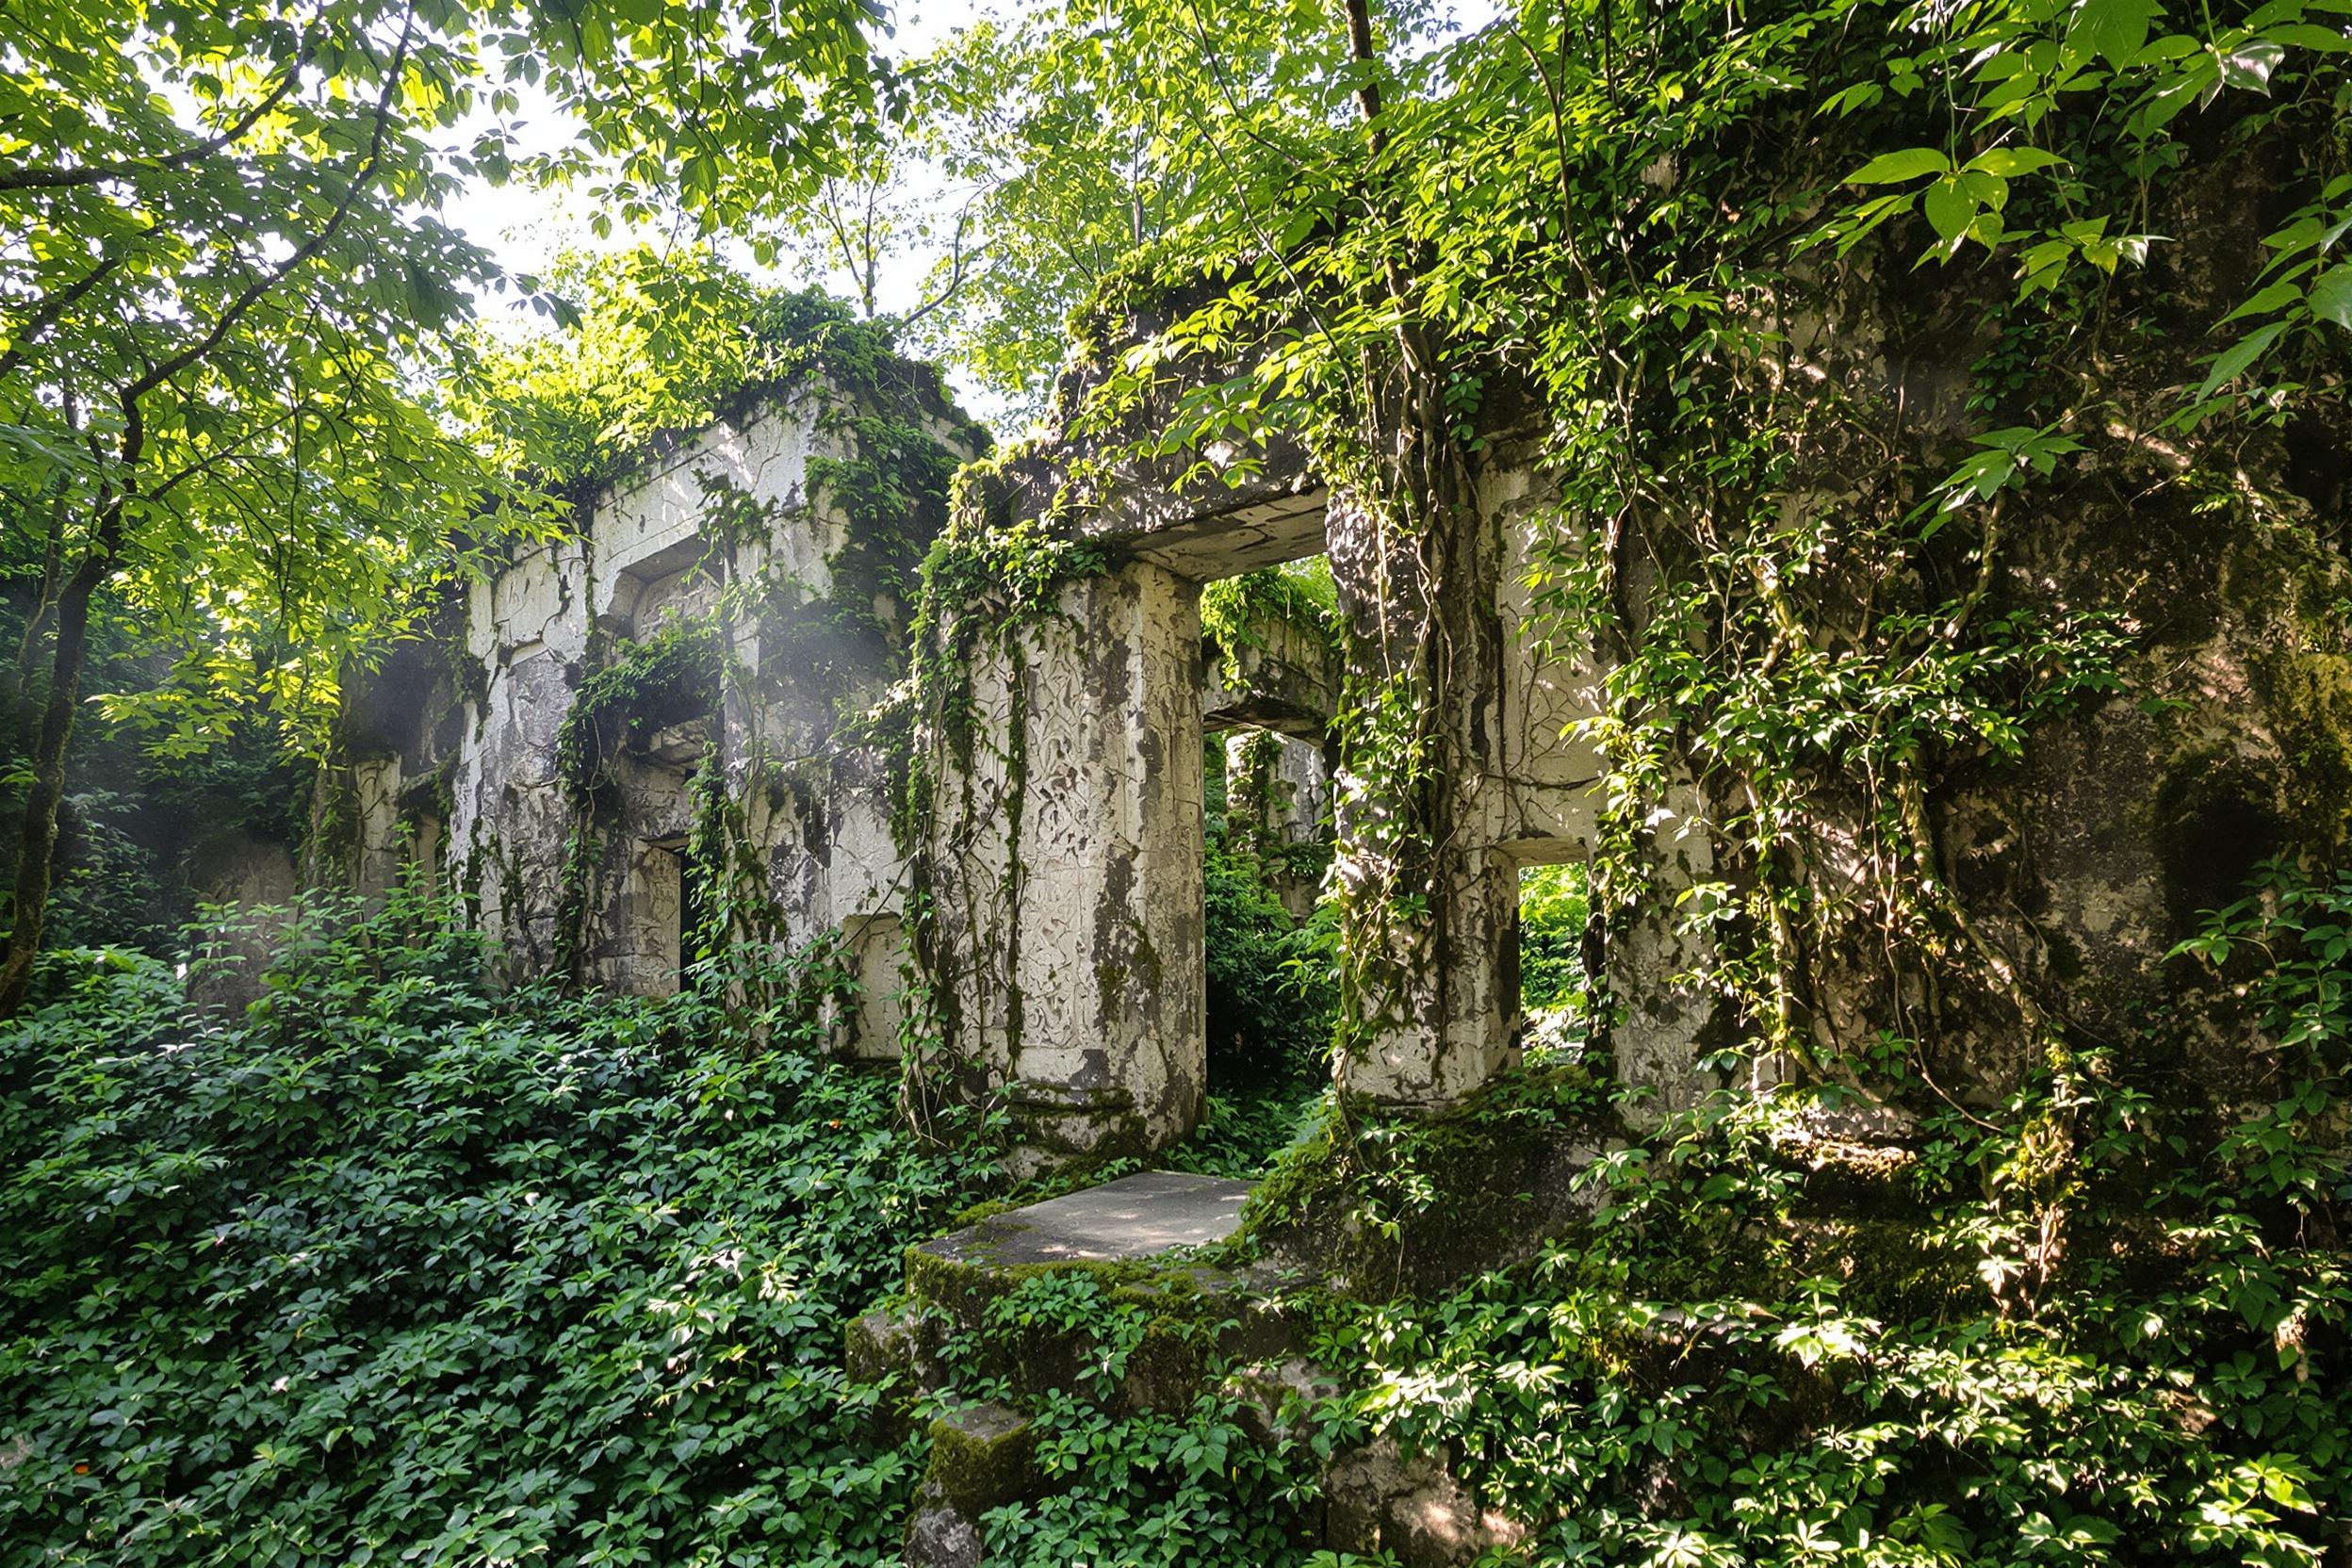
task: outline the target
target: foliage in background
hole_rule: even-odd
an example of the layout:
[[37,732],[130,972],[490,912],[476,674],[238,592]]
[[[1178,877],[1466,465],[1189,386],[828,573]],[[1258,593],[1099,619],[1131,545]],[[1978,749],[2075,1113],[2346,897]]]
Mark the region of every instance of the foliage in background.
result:
[[[1205,962],[1207,984],[1207,1066],[1212,1091],[1265,1087],[1290,1094],[1321,1089],[1330,1078],[1330,1046],[1334,1021],[1337,929],[1317,887],[1330,856],[1328,823],[1309,823],[1310,836],[1298,842],[1266,831],[1262,822],[1234,813],[1267,804],[1250,800],[1230,770],[1226,735],[1211,734],[1203,743],[1207,793],[1204,834]],[[1255,747],[1270,751],[1282,743],[1270,733],[1248,732],[1239,750],[1247,762]],[[1294,915],[1282,895],[1315,889],[1313,906],[1304,917]]]
[[1581,1005],[1587,999],[1588,979],[1584,970],[1583,953],[1589,911],[1588,874],[1582,863],[1525,868],[1519,874],[1520,947],[1520,1002],[1528,1010]]
[[549,270],[545,286],[568,306],[554,331],[471,330],[459,371],[442,389],[449,411],[494,466],[564,498],[578,498],[657,454],[663,440],[678,438],[758,398],[783,393],[821,370],[854,393],[874,394],[886,372],[914,379],[909,395],[947,405],[936,370],[893,357],[889,326],[859,321],[849,308],[821,293],[764,286],[705,249],[681,247],[661,252],[642,246],[612,253],[569,253]]
[[[130,945],[159,954],[172,950],[202,894],[188,881],[222,869],[211,854],[244,844],[292,846],[302,840],[317,766],[292,751],[266,711],[240,713],[194,755],[155,751],[142,728],[101,720],[76,725],[68,756],[73,787],[60,803],[57,873],[49,927],[55,946]],[[21,818],[32,780],[30,760],[48,679],[39,651],[36,571],[8,574],[11,584],[0,593],[0,646],[16,650],[17,659],[0,668],[0,821]],[[118,595],[101,595],[91,606],[91,683],[100,690],[135,695],[172,680],[175,645],[126,612]],[[0,845],[0,880],[13,871],[13,841]]]
[[1203,639],[1217,645],[1230,677],[1243,649],[1261,645],[1258,624],[1271,622],[1298,628],[1332,646],[1335,661],[1338,631],[1336,592],[1327,557],[1319,556],[1211,581],[1201,589],[1200,611]]

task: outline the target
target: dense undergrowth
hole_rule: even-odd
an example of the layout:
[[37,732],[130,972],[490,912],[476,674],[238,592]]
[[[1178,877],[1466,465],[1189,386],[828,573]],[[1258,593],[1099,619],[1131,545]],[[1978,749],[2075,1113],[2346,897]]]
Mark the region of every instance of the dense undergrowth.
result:
[[[1306,1293],[1314,1359],[1338,1380],[1334,1396],[1292,1413],[1285,1446],[1272,1456],[1251,1446],[1235,1398],[1204,1397],[1184,1421],[1128,1416],[1084,1394],[1036,1404],[1063,1484],[1086,1500],[1003,1509],[989,1539],[1006,1560],[1319,1561],[1303,1544],[1097,1558],[1102,1482],[1134,1443],[1216,1452],[1221,1470],[1183,1482],[1205,1501],[1249,1486],[1293,1532],[1309,1529],[1319,1506],[1301,1457],[1376,1438],[1449,1457],[1483,1508],[1508,1518],[1482,1562],[1636,1564],[2328,1563],[2352,1547],[2352,1391],[2340,1371],[2352,1297],[2340,1224],[2352,1186],[2343,1132],[2346,1042],[2352,1039],[2352,885],[2277,874],[2256,896],[2216,917],[2177,961],[2208,961],[2262,1013],[2276,1053],[2232,1120],[2170,1112],[2150,1086],[2163,1073],[2122,1054],[2025,1086],[2008,1105],[1950,1113],[1898,1145],[1834,1136],[1847,1096],[1817,1087],[1723,1097],[1613,1150],[1595,1169],[1599,1212],[1526,1265],[1472,1280],[1433,1298],[1373,1302]],[[1463,1148],[1609,1115],[1605,1076],[1570,1068],[1500,1086],[1452,1123],[1331,1118],[1319,1140],[1290,1154],[1267,1190],[1280,1206],[1306,1181],[1341,1182],[1364,1226],[1447,1234],[1446,1206],[1478,1200],[1443,1175]],[[1013,1315],[1086,1325],[1114,1380],[1157,1309],[1078,1283],[1036,1283]],[[2050,1130],[2063,1110],[2081,1141],[2063,1163]]]
[[870,1561],[889,1553],[920,1456],[867,1435],[868,1394],[843,1381],[841,1323],[896,1281],[900,1250],[980,1190],[986,1157],[914,1144],[894,1124],[894,1082],[817,1058],[805,1036],[750,1039],[694,990],[673,1002],[567,1001],[545,989],[487,995],[476,945],[427,907],[398,900],[372,919],[332,909],[302,928],[241,1021],[190,1010],[172,966],[123,952],[55,956],[50,1005],[0,1036],[1,1227],[9,1237],[0,1315],[0,1559],[12,1563]]
[[[853,1383],[840,1357],[844,1320],[898,1285],[900,1250],[994,1187],[986,1138],[954,1149],[902,1135],[890,1078],[823,1058],[819,1018],[715,1006],[697,986],[664,1003],[483,991],[477,947],[431,906],[399,898],[378,915],[323,909],[300,927],[241,1018],[193,1008],[172,966],[122,950],[56,955],[47,1005],[0,1037],[0,1215],[9,1259],[0,1301],[0,1562],[875,1563],[894,1561],[928,1439],[884,1418],[898,1392]],[[1127,1412],[1115,1391],[1167,1315],[1085,1274],[1039,1276],[991,1311],[1009,1344],[1045,1325],[1092,1337],[1091,1372],[1029,1406],[1040,1432],[1038,1497],[987,1515],[990,1560],[1008,1563],[1335,1564],[1316,1544],[1321,1459],[1375,1437],[1448,1453],[1484,1504],[1527,1525],[1493,1560],[1629,1564],[2324,1562],[2343,1554],[2352,1505],[2352,1391],[2339,1372],[2351,1290],[2340,1241],[2351,887],[2280,877],[2187,950],[2262,1010],[2277,1054],[2240,1119],[2226,1127],[2166,1114],[2122,1054],[2077,1079],[2075,1155],[2060,1172],[2046,1156],[2054,1084],[2032,1085],[2005,1108],[1947,1117],[1898,1150],[1825,1137],[1821,1089],[1716,1102],[1609,1155],[1599,1216],[1527,1264],[1421,1300],[1366,1302],[1307,1290],[1294,1305],[1330,1393],[1271,1432],[1238,1387],[1217,1382],[1172,1413]],[[1462,1125],[1366,1120],[1329,1108],[1282,1169],[1334,1163],[1372,1222],[1462,1200],[1429,1179],[1431,1149],[1610,1115],[1602,1074],[1557,1068],[1480,1100]],[[963,1393],[1004,1396],[965,1345]],[[1215,1124],[1180,1160],[1216,1161]]]

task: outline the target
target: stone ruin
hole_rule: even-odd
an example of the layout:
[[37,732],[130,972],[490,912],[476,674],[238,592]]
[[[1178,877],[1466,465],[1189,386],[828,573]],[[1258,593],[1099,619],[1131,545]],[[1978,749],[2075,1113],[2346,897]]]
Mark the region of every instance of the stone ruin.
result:
[[[1559,499],[1538,463],[1540,430],[1499,408],[1491,415],[1437,571],[1288,446],[1154,456],[1152,443],[1067,433],[991,463],[936,386],[911,409],[927,458],[885,519],[845,499],[835,476],[862,456],[858,389],[819,378],[765,391],[582,500],[569,534],[522,552],[444,605],[438,629],[354,690],[345,734],[351,875],[365,890],[428,875],[466,891],[508,978],[558,973],[628,993],[675,989],[697,891],[688,873],[698,779],[727,806],[773,920],[755,939],[782,948],[837,937],[860,999],[832,1028],[842,1054],[903,1061],[911,1110],[939,1094],[1011,1110],[1019,1171],[1162,1151],[1193,1129],[1206,1093],[1203,738],[1220,729],[1257,737],[1260,825],[1282,835],[1332,834],[1342,890],[1378,881],[1399,802],[1380,778],[1335,771],[1331,730],[1343,698],[1393,675],[1384,653],[1443,616],[1458,646],[1442,689],[1416,691],[1459,756],[1443,852],[1411,928],[1350,932],[1390,961],[1364,966],[1337,1085],[1372,1108],[1434,1113],[1463,1102],[1516,1057],[1518,874],[1592,853],[1605,767],[1577,724],[1601,712],[1602,652],[1548,644],[1533,589]],[[2185,1078],[2224,1095],[2255,1057],[2226,1004],[2199,1006],[2164,955],[2265,854],[2327,837],[2350,819],[2352,655],[2303,606],[2344,603],[2352,577],[2331,551],[2260,516],[2220,527],[2179,499],[2125,506],[2095,466],[2023,538],[2010,593],[2064,606],[2122,597],[2136,637],[2118,691],[2047,725],[2023,761],[1964,759],[1923,807],[1985,945],[2071,1008],[2075,1024],[2175,1054]],[[1167,1243],[1230,1235],[1247,1185],[1152,1174],[986,1220],[913,1250],[905,1297],[852,1326],[851,1371],[940,1392],[939,1342],[1035,1264],[1167,1267],[1220,1330],[1152,1360],[1118,1396],[1130,1408],[1184,1409],[1213,1369],[1193,1351],[1214,1342],[1228,1391],[1277,1413],[1315,1380],[1281,1303],[1292,1266],[1336,1288],[1422,1294],[1470,1268],[1522,1259],[1592,1200],[1576,1178],[1624,1128],[1596,1122],[1491,1146],[1458,1136],[1430,1175],[1444,1200],[1375,1260],[1344,1234],[1257,1228],[1258,1260],[1226,1271],[1164,1256]],[[1690,1105],[1717,1080],[1701,1063],[1732,1037],[1704,941],[1673,916],[1677,892],[1740,883],[1701,824],[1724,814],[1698,779],[1666,777],[1634,830],[1641,874],[1586,955],[1610,993],[1605,1059],[1653,1114]],[[1324,1544],[1418,1562],[1465,1561],[1514,1539],[1514,1522],[1484,1516],[1443,1462],[1370,1446],[1327,1466]],[[1852,1041],[1910,1007],[1932,1018],[1920,1042],[1954,1095],[1994,1104],[2019,1081],[2023,1021],[1857,955],[1832,954],[1814,1022]],[[908,1542],[910,1562],[975,1562],[985,1510],[1037,1491],[1021,1411],[985,1403],[940,1417]],[[1203,648],[1203,584],[1320,553],[1330,558],[1348,653],[1286,624],[1254,628],[1245,649]],[[943,536],[948,554],[1002,547],[1079,564],[1037,576],[1018,614],[1001,580],[917,613],[915,564]],[[1876,1102],[1820,1141],[1822,1160],[1902,1153],[1902,1107]],[[1872,397],[1903,399],[1916,373],[1895,336],[1843,368]],[[1012,1372],[1026,1392],[1058,1384],[1083,1348],[1039,1342]],[[1908,399],[1919,443],[1965,435],[1955,400]],[[1949,302],[1920,295],[1908,331],[1925,344],[1958,334]],[[926,668],[953,688],[908,699],[909,672]],[[1139,409],[1127,437],[1168,412]]]
[[[1203,737],[1223,729],[1279,746],[1255,804],[1274,833],[1332,836],[1342,891],[1378,881],[1403,803],[1380,778],[1336,772],[1334,714],[1399,667],[1389,652],[1441,618],[1456,647],[1438,690],[1414,690],[1454,750],[1446,831],[1411,924],[1347,933],[1359,969],[1337,1086],[1370,1106],[1431,1112],[1461,1103],[1516,1057],[1518,874],[1589,856],[1603,801],[1604,760],[1579,723],[1602,713],[1603,649],[1554,645],[1532,582],[1560,569],[1559,494],[1540,465],[1541,417],[1505,396],[1491,400],[1443,549],[1385,528],[1285,441],[1171,452],[1152,435],[1215,367],[1179,368],[1143,406],[994,459],[926,368],[897,361],[883,382],[816,375],[744,393],[729,415],[580,498],[568,532],[524,549],[443,604],[437,630],[354,686],[344,731],[350,876],[365,890],[422,871],[466,893],[506,978],[552,974],[637,994],[675,989],[697,898],[685,854],[699,776],[736,812],[735,845],[771,915],[742,939],[786,950],[835,938],[861,998],[834,1026],[841,1053],[906,1062],[910,1106],[938,1094],[1011,1110],[1023,1168],[1164,1150],[1195,1126],[1206,1092]],[[2006,986],[1978,999],[1863,951],[1828,950],[1810,1024],[1849,1043],[1911,1021],[1950,1092],[1997,1104],[2025,1071],[2027,1028],[2007,993],[2031,981],[2097,1033],[2196,1014],[2165,953],[2268,852],[2332,843],[2347,820],[2346,657],[2324,614],[2348,590],[2340,554],[2260,517],[2221,530],[2179,497],[2120,512],[2102,469],[2085,472],[2018,541],[2006,596],[2063,612],[2115,596],[2136,637],[2110,694],[2041,724],[2022,759],[1961,758],[1919,808]],[[1705,825],[1737,815],[1736,778],[1670,776],[1648,784],[1633,845],[1639,887],[1616,886],[1585,956],[1609,1002],[1597,1037],[1615,1076],[1652,1116],[1690,1105],[1721,1080],[1700,1065],[1737,1036],[1701,923],[1677,919],[1677,894],[1742,885]],[[1323,554],[1347,629],[1339,645],[1294,625],[1255,626],[1242,649],[1203,647],[1204,584]],[[1958,398],[1918,394],[1895,326],[1838,349],[1840,376],[1904,408],[1917,443],[1961,440]],[[919,574],[995,551],[1030,563],[1027,585],[985,573],[940,589],[921,620]],[[2164,1044],[2218,1084],[2245,1058],[2238,1036],[2175,1030]],[[1836,895],[1851,827],[1827,795],[1817,874]],[[1918,294],[1905,334],[1938,342],[1954,331],[1952,302]],[[1076,410],[1110,370],[1103,357],[1068,372],[1056,407]],[[1183,306],[1158,301],[1109,335],[1147,341]],[[2278,495],[2301,473],[2291,444],[2263,459]],[[1877,1102],[1870,1135],[1901,1136],[1903,1108]],[[881,404],[892,439],[872,451]]]
[[[876,594],[861,636],[826,610],[863,588],[836,570],[854,540],[844,510],[811,498],[814,475],[854,455],[855,441],[832,416],[852,401],[840,388],[810,382],[754,398],[730,417],[673,442],[639,468],[580,498],[567,533],[522,550],[444,606],[434,639],[409,648],[362,686],[346,725],[354,881],[376,892],[420,865],[466,892],[504,980],[566,976],[624,994],[666,995],[678,989],[694,895],[686,872],[694,776],[710,767],[740,804],[768,875],[779,926],[769,937],[791,947],[837,931],[862,984],[862,1007],[839,1024],[841,1050],[882,1057],[896,1053],[906,865],[892,840],[888,780],[875,749],[844,742],[841,716],[874,703],[902,674],[908,602]],[[943,494],[898,517],[882,546],[901,562],[915,559],[944,518]],[[950,463],[975,455],[964,423],[942,402],[919,412]],[[668,679],[646,650],[680,650],[698,634],[715,655],[700,679]],[[612,691],[601,713],[587,713],[601,675]],[[613,681],[634,657],[645,679]],[[580,743],[566,758],[566,721]]]
[[[761,937],[783,951],[835,937],[858,982],[859,1007],[835,1021],[836,1049],[859,1058],[896,1058],[906,983],[922,975],[907,932],[907,902],[928,857],[956,874],[982,825],[952,813],[911,840],[891,818],[905,760],[862,724],[907,676],[914,566],[948,520],[948,486],[936,482],[890,521],[883,542],[895,568],[858,636],[841,631],[841,598],[868,593],[839,570],[845,557],[876,550],[825,483],[825,469],[861,456],[853,419],[861,396],[821,377],[749,395],[723,420],[668,442],[639,467],[579,498],[567,532],[520,549],[442,602],[427,634],[353,684],[341,737],[347,879],[369,895],[418,875],[465,892],[504,981],[565,976],[621,994],[663,995],[678,989],[696,895],[688,852],[695,776],[709,769],[742,813],[740,836],[758,856],[776,922]],[[1203,638],[1197,603],[1202,580],[1319,549],[1319,532],[1295,531],[1285,550],[1208,548],[1190,578],[1137,561],[1070,603],[1098,617],[1091,662],[1065,639],[1039,639],[1024,741],[1061,763],[1037,793],[1025,854],[1107,865],[1081,878],[1126,890],[1111,901],[1045,874],[1007,929],[1028,935],[1020,976],[1037,988],[1037,1025],[1003,1093],[1071,1105],[1164,1096],[1171,1074],[1192,1086],[1191,1099],[1150,1120],[1153,1145],[1182,1134],[1197,1116],[1204,1041],[1201,954],[1202,736],[1223,732],[1261,830],[1294,842],[1330,834],[1336,658],[1325,635],[1271,618],[1250,624],[1245,645],[1226,651]],[[1113,1047],[1135,1081],[1102,1079],[1102,1049],[1078,1034],[1102,1016],[1101,999],[1045,1003],[1062,978],[1097,973],[1092,949],[1133,917],[1180,968],[1135,976],[1131,988],[1189,997],[1168,1015],[1190,1033],[1149,1051],[1130,1027]],[[945,473],[980,453],[967,420],[939,399],[915,410]],[[696,635],[719,649],[714,678],[684,692],[656,663]],[[981,1005],[967,1015],[979,1032],[950,1049],[1013,1058]],[[1191,531],[1204,541],[1251,525],[1252,511]],[[1300,913],[1315,894],[1309,887],[1283,890]]]
[[[558,975],[629,994],[676,990],[693,914],[697,777],[724,793],[777,920],[760,939],[785,949],[836,936],[859,1002],[831,1027],[843,1055],[906,1061],[910,1110],[933,1091],[983,1100],[1013,1113],[1016,1172],[1165,1149],[1194,1128],[1207,1086],[1203,741],[1225,731],[1236,808],[1278,840],[1336,834],[1336,875],[1364,859],[1383,804],[1335,772],[1334,717],[1348,673],[1328,632],[1270,618],[1226,649],[1203,637],[1203,584],[1329,551],[1343,615],[1379,615],[1383,569],[1357,517],[1292,449],[1268,453],[1234,482],[1187,483],[1152,461],[1104,466],[1073,441],[970,470],[954,509],[945,483],[917,498],[888,531],[898,590],[875,596],[844,565],[875,546],[824,480],[857,452],[845,388],[815,380],[756,399],[581,500],[566,535],[523,550],[443,606],[436,630],[357,688],[346,725],[349,864],[363,891],[422,876],[465,890],[505,978]],[[1476,592],[1496,661],[1444,695],[1485,740],[1473,825],[1422,963],[1396,973],[1373,1048],[1339,1064],[1343,1090],[1391,1106],[1436,1109],[1458,1102],[1514,1059],[1519,869],[1587,854],[1599,758],[1567,731],[1593,708],[1594,670],[1532,636],[1527,572],[1545,495],[1525,441],[1495,441],[1480,482],[1487,546]],[[859,1318],[848,1336],[852,1373],[938,1391],[939,1342],[1029,1264],[1139,1262],[1231,1234],[1250,1183],[1136,1176],[940,1238],[909,1254],[907,1303]],[[1034,1490],[1027,1420],[1009,1405],[977,1404],[933,1423],[931,1468],[908,1527],[909,1562],[976,1563],[981,1512]],[[1444,1469],[1377,1448],[1336,1457],[1325,1539],[1362,1551],[1427,1540],[1443,1561],[1498,1540]],[[1025,618],[959,603],[918,627],[907,567],[947,529],[964,540],[1042,531],[1088,558]],[[1244,1389],[1269,1424],[1299,1380],[1273,1265],[1237,1275],[1183,1266],[1190,1298],[1235,1315],[1242,1350],[1277,1370]],[[1584,1139],[1505,1178],[1542,1196],[1530,1236],[1579,1209],[1561,1184],[1593,1151]],[[955,702],[931,701],[912,726],[882,722],[926,650],[956,657]],[[1207,1370],[1184,1350],[1119,1395],[1133,1408],[1183,1408]],[[1633,1037],[1668,1042],[1649,1061],[1690,1059],[1673,1006],[1636,1014]],[[944,405],[923,411],[944,471],[979,455]],[[1064,1380],[1079,1347],[1034,1345],[1023,1387]],[[675,678],[694,636],[716,650],[709,681]],[[1317,890],[1284,890],[1301,911]]]
[[[714,769],[760,859],[784,947],[837,932],[861,986],[860,1008],[838,1023],[839,1049],[860,1056],[895,1056],[908,982],[925,996],[956,1089],[1011,1106],[1037,1160],[1157,1150],[1185,1135],[1200,1115],[1205,1086],[1203,735],[1260,736],[1263,825],[1293,839],[1335,831],[1343,874],[1378,808],[1334,780],[1331,728],[1344,673],[1328,637],[1283,623],[1254,627],[1247,648],[1205,647],[1199,600],[1204,583],[1330,551],[1343,614],[1379,614],[1377,561],[1350,548],[1351,514],[1292,449],[1264,453],[1236,480],[1186,482],[1164,458],[1101,465],[1081,442],[1053,443],[979,472],[956,528],[1049,529],[1102,564],[1055,588],[1051,612],[972,645],[965,677],[971,721],[962,743],[925,723],[912,741],[931,785],[923,821],[892,827],[902,755],[858,724],[906,678],[913,635],[912,564],[950,520],[945,485],[917,496],[888,531],[898,572],[871,606],[864,636],[837,635],[844,554],[874,550],[821,480],[857,451],[845,388],[816,379],[765,393],[581,499],[567,533],[523,549],[443,606],[435,631],[356,687],[345,728],[351,879],[372,892],[420,868],[466,891],[505,979],[559,973],[624,993],[674,991],[695,893],[686,870],[694,776]],[[1429,1107],[1457,1102],[1513,1056],[1518,870],[1586,854],[1599,760],[1568,727],[1592,710],[1594,672],[1531,636],[1527,570],[1545,501],[1527,441],[1496,440],[1480,482],[1491,537],[1482,581],[1450,587],[1488,605],[1500,663],[1445,694],[1485,740],[1475,832],[1439,920],[1444,943],[1401,981],[1377,1048],[1341,1065],[1342,1087],[1379,1102]],[[647,671],[644,689],[599,696],[614,671],[693,632],[715,639],[720,677],[694,694]],[[920,411],[945,470],[979,455],[965,421],[937,398]],[[1678,1027],[1672,1009],[1637,1018],[1620,1038],[1660,1038],[1637,1063],[1672,1057]],[[919,893],[929,917],[923,940],[910,940],[909,900]],[[1071,471],[1085,463],[1093,500],[1073,507]],[[953,642],[963,608],[949,604],[934,636]]]

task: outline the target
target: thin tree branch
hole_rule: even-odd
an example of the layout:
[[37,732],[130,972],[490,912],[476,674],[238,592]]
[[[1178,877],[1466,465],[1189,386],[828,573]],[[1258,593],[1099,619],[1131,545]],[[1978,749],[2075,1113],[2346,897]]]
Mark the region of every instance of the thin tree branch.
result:
[[152,160],[127,159],[101,163],[0,170],[0,191],[29,189],[57,190],[81,188],[147,174],[173,172],[209,156],[243,139],[264,117],[275,109],[295,89],[315,50],[314,28],[306,28],[301,47],[279,83],[236,121],[219,132],[175,153]]
[[[12,335],[13,340],[6,353],[0,353],[0,381],[4,381],[26,360],[30,349],[82,298],[122,266],[128,253],[128,247],[110,253],[78,281],[46,299]],[[152,235],[157,226],[150,224],[143,235]]]
[[374,112],[374,125],[367,151],[321,229],[268,272],[256,278],[225,308],[204,337],[155,366],[122,390],[122,399],[132,402],[210,353],[243,317],[273,288],[324,249],[342,227],[379,163],[389,126],[391,103],[400,87],[415,27],[413,8],[404,20],[403,28]]

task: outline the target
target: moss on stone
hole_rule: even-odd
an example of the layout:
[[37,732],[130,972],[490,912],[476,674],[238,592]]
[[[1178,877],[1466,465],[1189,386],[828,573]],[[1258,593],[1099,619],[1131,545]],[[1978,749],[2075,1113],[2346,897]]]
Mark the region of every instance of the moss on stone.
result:
[[1444,1115],[1417,1119],[1345,1103],[1307,1141],[1282,1159],[1252,1197],[1237,1243],[1303,1263],[1311,1272],[1342,1280],[1366,1297],[1431,1295],[1472,1274],[1511,1265],[1580,1229],[1592,1203],[1582,1174],[1615,1139],[1614,1124],[1601,1113],[1598,1089],[1583,1068],[1569,1066],[1507,1075]]
[[928,1429],[932,1454],[921,1486],[920,1506],[951,1508],[972,1519],[995,1507],[1036,1495],[1043,1482],[1037,1462],[1037,1435],[1032,1424],[1010,1407],[992,1403],[963,1406],[934,1420]]

